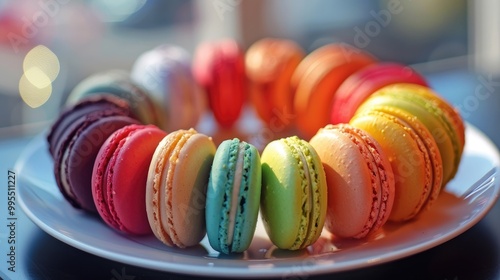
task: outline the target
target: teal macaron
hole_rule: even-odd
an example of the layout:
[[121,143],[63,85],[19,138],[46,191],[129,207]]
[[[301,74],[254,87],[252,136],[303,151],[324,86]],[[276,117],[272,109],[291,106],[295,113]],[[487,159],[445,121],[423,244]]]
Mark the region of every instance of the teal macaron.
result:
[[215,250],[227,254],[245,251],[249,247],[254,235],[258,217],[261,191],[261,165],[259,152],[254,146],[238,139],[222,141],[217,149],[212,166],[207,190],[206,213],[207,236],[210,244]]
[[312,145],[296,136],[292,136],[274,141],[268,144],[261,154],[262,171],[261,216],[267,233],[273,244],[282,249],[296,250],[305,248],[317,241],[321,234],[325,221],[327,209],[327,186],[325,172],[320,157]]

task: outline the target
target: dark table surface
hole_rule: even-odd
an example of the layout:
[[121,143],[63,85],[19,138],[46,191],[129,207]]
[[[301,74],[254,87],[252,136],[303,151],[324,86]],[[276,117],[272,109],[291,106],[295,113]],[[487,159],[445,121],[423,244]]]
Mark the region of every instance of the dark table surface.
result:
[[[7,191],[3,189],[0,193],[0,216],[2,220],[0,231],[0,277],[4,279],[118,279],[196,279],[192,276],[160,272],[113,261],[90,254],[70,246],[54,238],[35,225],[18,206],[16,210],[17,224],[15,237],[16,245],[16,272],[8,271],[7,254],[8,228],[3,222],[6,218]],[[453,239],[428,250],[408,257],[383,264],[345,272],[321,275],[309,275],[305,274],[295,275],[295,279],[429,279],[452,280],[475,279],[500,279],[500,203],[497,202],[485,218],[464,233]],[[473,124],[488,135],[498,147],[500,143],[500,133],[496,131],[496,121],[500,119],[500,112],[496,109],[500,103],[500,84],[494,76],[473,73],[463,70],[449,70],[445,71],[434,71],[428,75],[431,85],[454,104],[462,107],[464,119]],[[14,165],[20,153],[32,138],[28,136],[14,136],[0,140],[0,172],[5,175]],[[6,189],[7,179],[2,179],[1,185]],[[288,279],[290,275],[282,275]]]

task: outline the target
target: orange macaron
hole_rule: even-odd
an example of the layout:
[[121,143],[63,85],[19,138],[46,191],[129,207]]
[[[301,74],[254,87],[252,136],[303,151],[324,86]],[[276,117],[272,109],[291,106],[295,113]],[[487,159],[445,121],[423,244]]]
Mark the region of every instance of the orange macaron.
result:
[[296,43],[290,40],[274,38],[266,38],[258,41],[251,45],[246,52],[245,61],[246,71],[249,83],[249,98],[259,118],[267,125],[273,127],[284,127],[292,125],[294,121],[293,116],[293,92],[290,81],[294,71],[305,55],[301,47]]
[[409,220],[416,217],[426,206],[435,201],[441,189],[443,177],[442,162],[437,145],[429,131],[416,117],[401,110],[381,107],[375,107],[357,114],[351,119],[350,124],[366,131],[374,137],[388,156],[395,178],[395,199],[393,208],[390,215],[389,220],[399,222]]
[[333,97],[335,93],[344,80],[352,74],[362,68],[375,62],[375,58],[369,54],[346,44],[329,44],[315,50],[305,57],[297,67],[291,79],[292,86],[295,90],[294,101],[294,112],[296,115],[296,125],[303,138],[309,139],[321,128],[330,123],[331,110]]
[[370,110],[375,106],[385,106],[399,109],[405,111],[414,116],[428,129],[437,145],[442,159],[444,177],[443,184],[449,182],[455,175],[459,166],[465,143],[465,127],[460,115],[453,107],[453,106],[428,87],[414,84],[395,84],[384,87],[371,95],[358,109],[358,113],[366,110]]

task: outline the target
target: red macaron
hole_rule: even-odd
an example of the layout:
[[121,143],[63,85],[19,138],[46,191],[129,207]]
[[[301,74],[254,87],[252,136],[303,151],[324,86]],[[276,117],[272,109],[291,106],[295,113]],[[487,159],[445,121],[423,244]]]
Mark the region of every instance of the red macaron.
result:
[[98,212],[102,219],[111,227],[121,232],[139,235],[151,233],[146,211],[145,196],[148,170],[153,154],[161,139],[166,136],[166,132],[153,125],[129,125],[114,132],[103,144],[96,158],[92,175],[92,194]]
[[238,43],[232,39],[226,39],[218,41],[201,43],[196,50],[193,62],[193,71],[196,82],[205,90],[208,96],[209,105],[217,122],[224,127],[231,127],[238,119],[241,113],[246,97],[246,79],[244,61],[244,52]]

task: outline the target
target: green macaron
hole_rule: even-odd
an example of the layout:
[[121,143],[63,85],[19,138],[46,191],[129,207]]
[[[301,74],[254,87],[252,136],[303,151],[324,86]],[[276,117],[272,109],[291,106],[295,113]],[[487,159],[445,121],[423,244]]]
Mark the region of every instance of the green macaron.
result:
[[320,158],[312,146],[308,142],[294,136],[270,142],[262,153],[262,181],[261,214],[266,231],[274,245],[282,249],[296,250],[304,248],[315,242],[319,237],[324,225],[327,207],[327,189],[325,173]]
[[258,150],[252,145],[236,138],[231,140],[225,140],[219,145],[214,158],[208,184],[206,206],[206,215],[207,235],[210,245],[216,250],[226,254],[245,251],[250,245],[255,231],[259,210],[259,205],[261,193],[261,164]]

